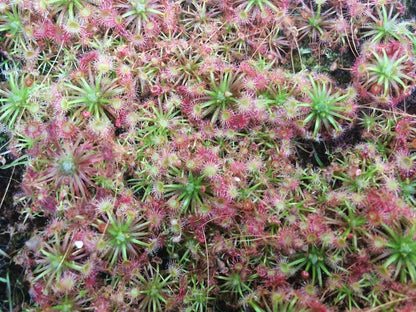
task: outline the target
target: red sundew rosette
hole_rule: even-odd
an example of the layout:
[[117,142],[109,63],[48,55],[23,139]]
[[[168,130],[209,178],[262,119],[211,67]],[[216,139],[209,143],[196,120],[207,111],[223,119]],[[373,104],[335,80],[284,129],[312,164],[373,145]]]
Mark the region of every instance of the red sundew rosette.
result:
[[373,44],[365,46],[360,57],[357,58],[352,69],[352,77],[354,86],[362,98],[369,102],[374,102],[378,104],[390,106],[395,106],[402,100],[410,95],[416,83],[415,64],[416,60],[410,45],[406,42],[393,41],[388,43]]

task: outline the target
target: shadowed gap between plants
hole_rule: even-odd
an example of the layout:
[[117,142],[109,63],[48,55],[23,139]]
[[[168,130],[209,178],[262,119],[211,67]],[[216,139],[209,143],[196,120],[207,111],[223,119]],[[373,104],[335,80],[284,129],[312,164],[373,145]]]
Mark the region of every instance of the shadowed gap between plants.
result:
[[335,152],[338,148],[346,146],[354,146],[358,144],[362,141],[361,136],[362,130],[356,121],[352,127],[347,129],[337,137],[321,141],[317,141],[310,139],[298,139],[296,146],[296,153],[298,162],[306,167],[311,163],[314,168],[321,167],[326,167],[330,165]]
[[[26,241],[30,238],[30,234],[34,228],[43,228],[47,222],[46,218],[36,218],[30,221],[26,221],[25,226],[26,228],[23,232],[16,229],[21,226],[23,217],[18,211],[14,203],[14,195],[18,192],[24,170],[23,166],[18,166],[5,169],[0,169],[0,201],[4,200],[0,209],[0,249],[11,258],[8,258],[0,253],[0,278],[5,279],[8,285],[2,284],[2,289],[6,289],[6,286],[10,286],[12,303],[13,307],[20,306],[24,303],[29,303],[30,299],[29,290],[30,286],[28,281],[24,281],[24,268],[14,263],[13,259],[23,247]],[[0,293],[0,311],[9,311],[9,294],[7,290]],[[1,153],[5,151],[8,138],[5,133],[0,133],[0,146],[3,146]],[[6,164],[9,164],[14,160],[8,155],[5,156]]]
[[4,54],[4,53],[0,51],[0,83],[3,82],[7,81],[5,73],[6,67],[7,58]]
[[409,114],[414,115],[416,115],[416,89],[414,89],[410,96],[403,100],[398,103],[397,108],[404,111]]

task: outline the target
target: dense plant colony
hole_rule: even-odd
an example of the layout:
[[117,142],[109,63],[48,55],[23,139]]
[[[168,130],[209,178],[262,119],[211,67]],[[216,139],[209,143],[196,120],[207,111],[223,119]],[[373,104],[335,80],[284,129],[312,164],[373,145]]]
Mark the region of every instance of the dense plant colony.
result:
[[[25,234],[26,245],[9,255],[11,261],[23,267],[30,291],[24,300],[9,288],[4,301],[16,311],[240,311],[271,312],[298,311],[414,311],[416,300],[416,111],[414,96],[416,81],[416,24],[406,16],[406,5],[390,0],[202,0],[0,0],[0,25],[3,80],[0,87],[0,122],[8,139],[8,166],[24,165],[24,176],[14,204],[22,217],[14,230]],[[2,277],[0,282],[11,284],[10,278]]]

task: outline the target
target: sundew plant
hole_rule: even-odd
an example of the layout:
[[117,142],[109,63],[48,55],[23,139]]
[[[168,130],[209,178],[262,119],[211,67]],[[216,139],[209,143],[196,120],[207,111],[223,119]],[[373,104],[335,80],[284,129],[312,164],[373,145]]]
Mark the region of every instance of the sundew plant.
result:
[[196,312],[328,312],[332,311],[415,312],[416,298],[416,12],[412,1],[372,0],[200,0],[0,0],[0,178],[10,182],[0,186],[0,290],[0,311]]

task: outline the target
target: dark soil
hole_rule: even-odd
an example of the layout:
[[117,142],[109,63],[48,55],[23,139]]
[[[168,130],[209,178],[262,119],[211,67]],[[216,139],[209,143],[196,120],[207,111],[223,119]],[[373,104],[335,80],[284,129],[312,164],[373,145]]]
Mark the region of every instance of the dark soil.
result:
[[337,155],[333,154],[338,150],[341,150],[347,146],[354,146],[361,142],[361,133],[362,131],[356,122],[354,125],[346,130],[336,137],[320,141],[316,141],[311,139],[299,139],[296,145],[296,152],[299,163],[306,167],[312,164],[313,167],[326,167],[330,165],[332,160]]
[[[24,268],[13,263],[13,258],[23,246],[25,241],[29,238],[29,233],[18,231],[21,216],[15,206],[13,197],[19,190],[23,168],[17,168],[0,169],[0,203],[2,202],[0,209],[0,248],[2,252],[0,252],[0,278],[5,279],[9,283],[10,289],[7,284],[0,283],[0,288],[7,291],[0,291],[0,311],[10,311],[10,306],[18,311],[23,302],[27,302],[31,299],[28,293],[29,285],[24,282]],[[3,146],[7,141],[7,137],[4,133],[0,133],[0,146]],[[12,159],[7,159],[7,163],[11,163]],[[3,252],[9,256],[6,258]],[[11,305],[8,304],[11,300]]]
[[405,99],[399,103],[397,107],[402,110],[409,114],[414,115],[416,115],[416,88],[415,88],[410,96]]
[[406,14],[405,18],[407,19],[411,19],[415,17],[416,17],[416,1],[412,0],[406,0],[408,1],[404,1],[404,3],[406,7]]

